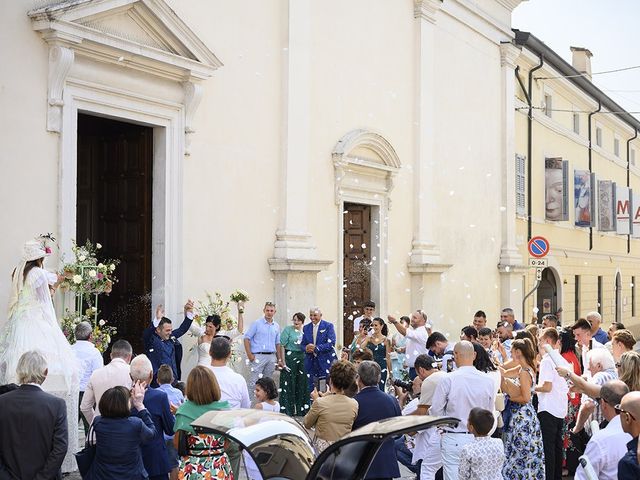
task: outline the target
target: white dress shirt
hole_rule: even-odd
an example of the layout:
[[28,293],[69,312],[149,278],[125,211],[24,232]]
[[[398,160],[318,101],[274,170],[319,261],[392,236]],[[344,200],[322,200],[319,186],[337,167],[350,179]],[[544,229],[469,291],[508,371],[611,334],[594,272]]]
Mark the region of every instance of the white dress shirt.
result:
[[[126,361],[120,358],[113,358],[109,364],[94,371],[91,376],[88,383],[81,403],[80,408],[88,423],[92,423],[94,417],[100,415],[98,406],[101,398],[105,391],[116,386],[123,386],[130,389],[132,385],[132,381],[130,375],[130,366]],[[93,409],[95,403],[95,411]]]
[[239,408],[250,408],[251,405],[246,381],[244,377],[237,373],[227,366],[208,366],[214,374],[218,382],[221,392],[221,401],[228,401],[232,409]]
[[469,413],[472,408],[479,407],[493,412],[495,408],[495,400],[496,394],[494,380],[488,375],[471,366],[462,366],[440,378],[433,396],[429,414],[435,416],[446,416],[458,418],[460,422],[456,428],[448,428],[447,430],[455,432],[467,432],[467,421]]
[[[545,353],[541,360],[538,385],[542,385],[546,382],[551,382],[552,386],[550,392],[538,392],[538,412],[545,411],[557,418],[565,418],[568,412],[568,392],[569,388],[565,379],[559,376],[555,369],[555,365],[549,354]],[[566,361],[564,365],[558,365],[566,368],[571,368]]]
[[[623,431],[621,425],[620,416],[616,415],[605,428],[592,436],[587,445],[584,454],[589,460],[593,467],[599,480],[617,480],[618,464],[619,460],[624,456],[627,451],[627,443],[632,440],[632,436]],[[580,465],[575,472],[575,480],[586,480],[587,478],[582,467]]]
[[605,348],[603,344],[594,339],[590,340],[590,348],[586,348],[586,347],[580,344],[581,351],[581,355],[582,363],[584,370],[582,376],[589,379],[592,375],[589,369],[589,363],[587,359],[587,354],[589,350],[597,348]]
[[84,393],[92,373],[99,368],[103,367],[104,365],[102,354],[99,351],[90,341],[84,340],[78,340],[71,347],[80,365],[80,377],[79,390]]
[[405,361],[408,367],[413,368],[415,364],[415,359],[422,354],[427,354],[426,342],[428,337],[428,332],[425,326],[421,326],[416,328],[411,327],[407,328],[405,338],[406,336],[406,352]]

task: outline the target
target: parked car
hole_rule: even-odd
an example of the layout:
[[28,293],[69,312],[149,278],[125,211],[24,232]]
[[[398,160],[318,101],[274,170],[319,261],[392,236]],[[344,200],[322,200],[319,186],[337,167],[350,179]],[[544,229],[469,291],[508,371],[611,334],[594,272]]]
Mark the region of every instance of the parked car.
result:
[[395,417],[372,423],[354,431],[325,449],[317,458],[313,444],[306,430],[294,419],[283,414],[252,409],[240,409],[227,411],[210,411],[200,417],[191,424],[196,432],[218,434],[235,443],[248,452],[260,470],[264,479],[291,480],[315,479],[326,480],[364,479],[374,457],[381,445],[386,439],[410,432],[415,432],[429,428],[457,426],[459,420],[451,417],[413,416]]

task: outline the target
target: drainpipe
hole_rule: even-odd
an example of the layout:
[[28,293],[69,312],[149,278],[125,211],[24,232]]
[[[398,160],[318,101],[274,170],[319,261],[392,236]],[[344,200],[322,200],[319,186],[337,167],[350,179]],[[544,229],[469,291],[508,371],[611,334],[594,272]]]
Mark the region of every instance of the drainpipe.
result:
[[[637,128],[634,128],[634,136],[627,140],[626,150],[627,162],[626,174],[627,188],[631,187],[630,186],[630,143],[638,137],[638,132]],[[627,253],[630,254],[630,241],[631,235],[627,235]],[[630,211],[631,219],[636,212]],[[635,205],[633,203],[633,199],[631,199],[631,204],[635,209]],[[632,227],[633,229],[633,222]]]
[[[589,171],[591,174],[592,170],[592,116],[601,111],[602,104],[600,100],[598,100],[598,109],[594,111],[589,113],[588,118],[588,165]],[[589,227],[589,251],[593,250],[593,227]]]
[[515,70],[516,77],[525,95],[528,104],[527,143],[527,222],[528,240],[532,239],[532,151],[532,133],[533,115],[532,92],[533,73],[542,67],[544,63],[544,57],[542,54],[538,56],[539,60],[539,64],[530,70],[528,76],[528,87],[526,90],[519,74],[519,65]]

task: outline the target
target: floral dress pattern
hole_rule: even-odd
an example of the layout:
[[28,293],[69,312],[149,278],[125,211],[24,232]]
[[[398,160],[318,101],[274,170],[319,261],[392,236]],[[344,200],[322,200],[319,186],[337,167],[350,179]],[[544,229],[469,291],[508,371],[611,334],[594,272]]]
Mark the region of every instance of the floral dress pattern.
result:
[[195,435],[183,432],[182,433],[187,435],[187,443],[189,451],[195,455],[180,457],[178,477],[179,480],[199,480],[203,479],[234,480],[234,476],[232,472],[228,456],[224,451],[224,442],[221,436],[203,434]]
[[[545,480],[545,468],[544,451],[540,426],[536,412],[531,401],[525,404],[510,402],[507,408],[510,409],[511,417],[508,427],[505,427],[505,433],[504,442],[506,459],[502,471],[503,479],[508,480]],[[528,368],[528,372],[532,378],[531,392],[533,396],[535,386],[534,375]],[[516,377],[515,382],[519,383]]]

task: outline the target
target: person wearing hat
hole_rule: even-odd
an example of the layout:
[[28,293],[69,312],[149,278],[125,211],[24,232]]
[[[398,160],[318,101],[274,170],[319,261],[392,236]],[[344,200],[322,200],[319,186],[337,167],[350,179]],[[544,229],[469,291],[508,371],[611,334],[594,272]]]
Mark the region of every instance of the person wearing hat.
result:
[[66,367],[75,357],[68,342],[61,329],[57,320],[51,296],[51,288],[55,289],[63,278],[43,268],[44,259],[51,254],[51,249],[47,246],[45,237],[28,241],[24,244],[22,257],[13,271],[8,313],[8,319],[0,335],[0,384],[16,382],[16,368],[20,356],[27,351],[39,349],[46,358],[50,375],[58,374],[67,379],[72,372]]
[[38,350],[46,361],[47,368],[46,379],[40,388],[45,391],[65,400],[67,408],[69,450],[63,463],[62,472],[73,470],[75,462],[73,456],[77,446],[78,435],[77,418],[79,387],[79,365],[68,341],[63,333],[57,320],[51,295],[51,289],[55,289],[63,278],[43,268],[44,259],[51,254],[51,250],[47,245],[47,238],[41,237],[24,243],[22,256],[12,274],[11,292],[9,298],[8,320],[0,330],[0,384],[18,383],[17,372],[18,361],[25,352]]

